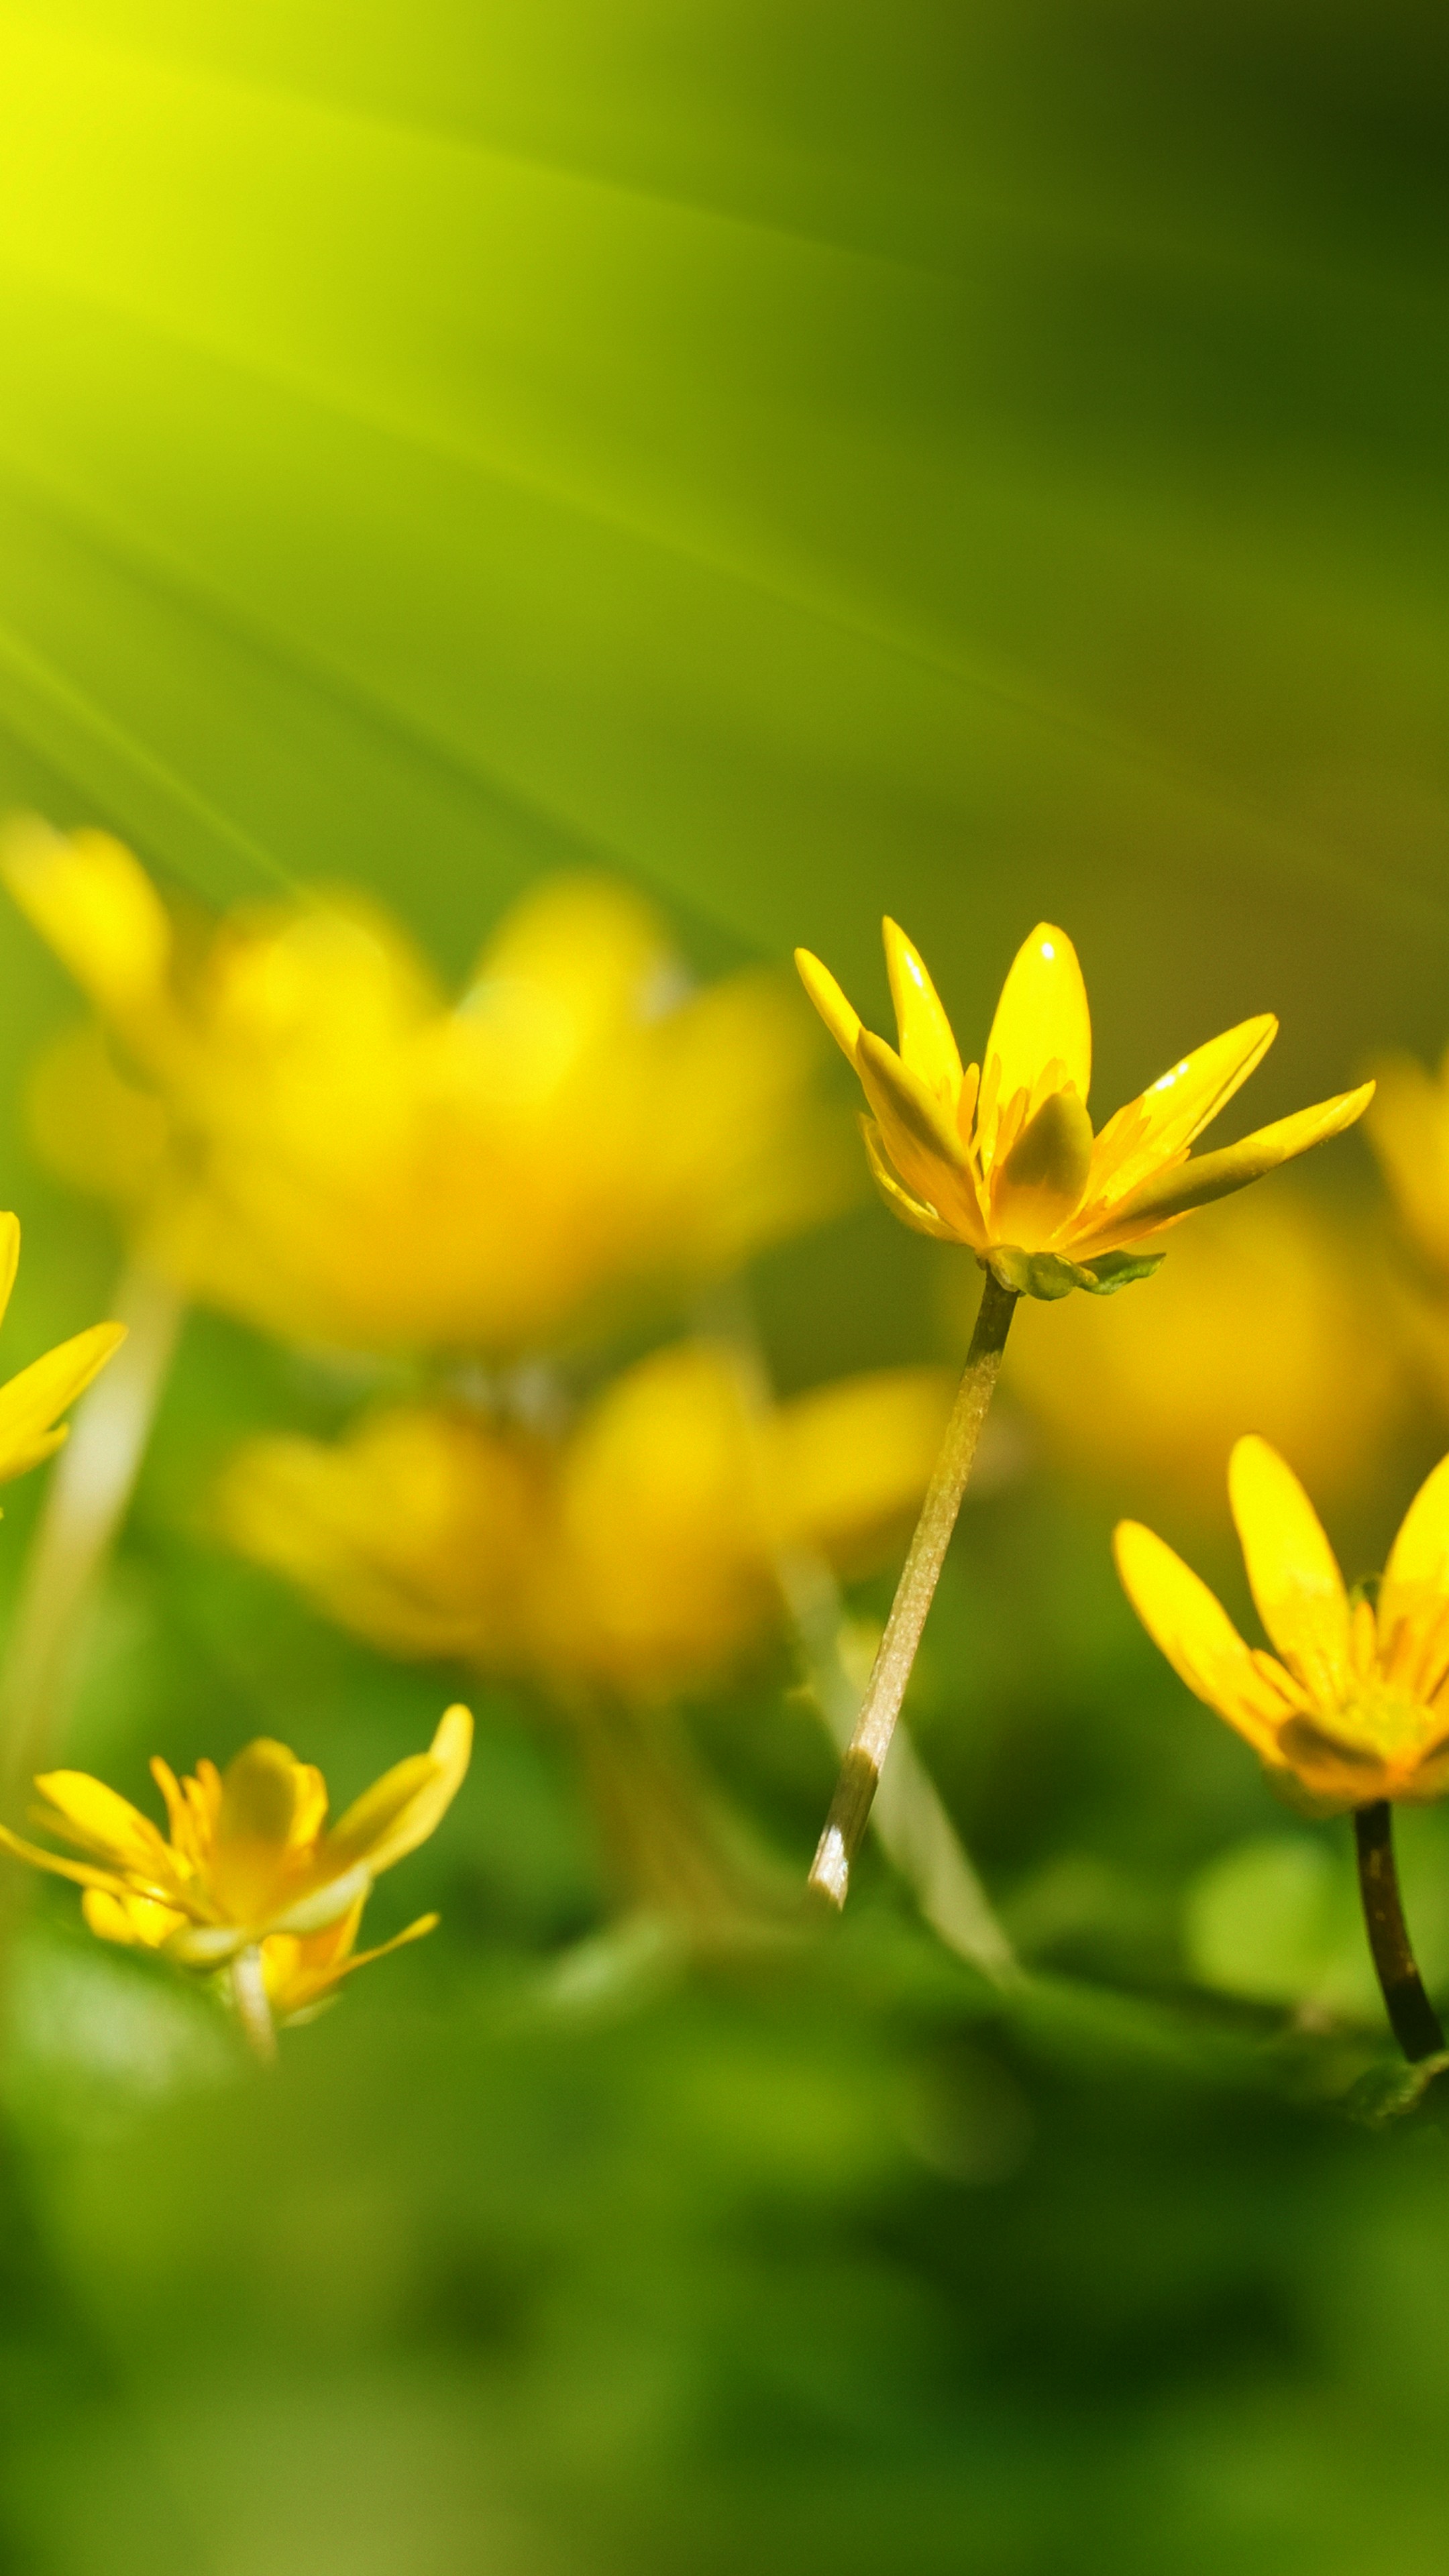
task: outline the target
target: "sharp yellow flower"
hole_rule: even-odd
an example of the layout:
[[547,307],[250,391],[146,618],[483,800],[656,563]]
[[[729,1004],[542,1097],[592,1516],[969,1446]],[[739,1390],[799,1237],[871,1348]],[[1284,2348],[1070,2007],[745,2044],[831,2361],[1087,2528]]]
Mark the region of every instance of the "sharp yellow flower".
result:
[[949,1380],[936,1370],[895,1370],[831,1385],[756,1415],[727,1353],[692,1343],[655,1354],[611,1384],[558,1440],[431,1405],[385,1408],[333,1447],[299,1437],[255,1440],[237,1454],[219,1489],[220,1525],[240,1551],[289,1579],[339,1623],[396,1655],[465,1657],[483,1671],[527,1680],[565,1703],[582,1688],[643,1706],[709,1687],[746,1663],[785,1623],[776,1567],[790,1549],[812,1547],[849,1573],[875,1564],[923,1491],[950,1401]]
[[86,1923],[102,1939],[157,1951],[185,1969],[231,1969],[234,2000],[252,2041],[265,2049],[273,2007],[284,2020],[305,2013],[351,1970],[432,1929],[437,1917],[421,1917],[393,1942],[358,1955],[354,1944],[372,1882],[431,1836],[458,1790],[471,1758],[472,1719],[459,1705],[445,1713],[428,1751],[396,1764],[329,1827],[327,1789],[321,1773],[269,1738],[253,1741],[221,1772],[207,1760],[180,1782],[160,1758],[150,1765],[168,1814],[168,1835],[105,1784],[84,1773],[61,1770],[38,1776],[37,1825],[84,1857],[47,1851],[0,1826],[0,1845],[28,1863],[81,1885]]
[[969,1247],[1007,1290],[1053,1299],[1077,1287],[1104,1294],[1155,1267],[1165,1232],[1191,1210],[1244,1186],[1355,1122],[1372,1096],[1372,1083],[1285,1118],[1226,1148],[1190,1159],[1191,1146],[1260,1062],[1278,1029],[1272,1015],[1259,1015],[1196,1049],[1094,1133],[1088,1107],[1092,1027],[1075,949],[1059,929],[1041,923],[1021,947],[1006,978],[980,1065],[963,1067],[954,1034],[922,960],[903,932],[888,918],[883,933],[898,1030],[896,1049],[865,1028],[833,978],[809,951],[796,952],[801,978],[826,1024],[859,1075],[872,1113],[863,1125],[871,1171],[890,1208],[914,1230]]
[[1121,1523],[1114,1541],[1119,1572],[1138,1616],[1187,1686],[1246,1738],[1276,1785],[1320,1815],[1396,1802],[1429,1803],[1449,1790],[1449,1458],[1432,1472],[1411,1504],[1389,1556],[1375,1602],[1349,1595],[1317,1515],[1295,1475],[1266,1441],[1248,1436],[1234,1447],[1229,1476],[1231,1502],[1256,1606],[1276,1654],[1247,1646],[1212,1593],[1163,1541],[1137,1522]]
[[1375,1472],[1406,1411],[1410,1386],[1397,1336],[1383,1331],[1386,1284],[1380,1244],[1367,1228],[1284,1184],[1271,1192],[1249,1192],[1205,1210],[1181,1236],[1150,1297],[1142,1301],[1078,1298],[1051,1311],[1032,1306],[1012,1329],[1012,1395],[1028,1407],[1056,1464],[1118,1497],[1150,1490],[1199,1516],[1218,1515],[1228,1455],[1245,1419],[1289,1455],[1322,1503],[1346,1494]]
[[627,889],[586,878],[548,883],[521,901],[485,949],[461,997],[451,1006],[398,926],[360,898],[343,895],[239,912],[215,924],[174,916],[129,851],[99,831],[62,836],[29,819],[0,835],[0,877],[92,1001],[99,1018],[44,1060],[32,1098],[36,1141],[56,1170],[114,1205],[143,1259],[186,1294],[293,1340],[370,1352],[434,1350],[515,1354],[612,1320],[623,1307],[687,1293],[840,1204],[850,1189],[838,1131],[816,1099],[812,1032],[771,974],[753,971],[689,992],[656,917]]
[[[92,1326],[50,1351],[0,1387],[0,1482],[11,1482],[51,1456],[65,1442],[69,1431],[58,1418],[93,1380],[125,1338],[125,1326],[110,1322]],[[0,1212],[0,1320],[7,1309],[18,1266],[21,1235],[17,1216]]]

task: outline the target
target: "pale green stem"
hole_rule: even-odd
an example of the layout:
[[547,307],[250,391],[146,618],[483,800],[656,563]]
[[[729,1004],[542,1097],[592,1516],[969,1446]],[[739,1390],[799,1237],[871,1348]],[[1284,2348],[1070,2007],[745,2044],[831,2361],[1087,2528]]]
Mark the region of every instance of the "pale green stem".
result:
[[[906,1729],[896,1730],[871,1813],[871,1824],[889,1861],[913,1891],[922,1915],[945,1945],[995,1983],[1004,1985],[1020,1974],[1019,1962],[935,1785]],[[813,1698],[839,1755],[849,1751],[861,1713],[861,1693],[844,1665],[840,1649],[842,1602],[829,1562],[812,1552],[794,1551],[778,1565],[779,1577],[800,1643]]]
[[0,1670],[0,1808],[12,1811],[34,1771],[43,1768],[61,1738],[75,1684],[88,1609],[111,1546],[128,1506],[176,1343],[184,1307],[176,1291],[140,1262],[131,1261],[119,1280],[112,1313],[128,1327],[127,1339],[77,1406],[69,1438],[57,1458],[30,1548]]
[[1016,1298],[988,1272],[962,1380],[841,1771],[809,1876],[808,1887],[838,1909],[845,1905],[852,1866],[864,1836],[927,1615],[969,1478],[999,1371]]
[[[925,1919],[947,1946],[993,1981],[1004,1984],[1020,1972],[1015,1954],[935,1785],[908,1734],[898,1734],[870,1818],[887,1858],[913,1891]],[[848,1753],[861,1713],[861,1695],[841,1656],[843,1606],[839,1585],[828,1559],[818,1549],[804,1547],[779,1551],[776,1573],[814,1702],[838,1754]],[[733,1352],[747,1403],[762,1414],[774,1397],[758,1335],[743,1295],[735,1290],[716,1297],[701,1317],[706,1329],[724,1337]]]
[[276,2037],[265,1983],[260,1946],[252,1943],[238,1953],[232,1962],[230,1976],[232,1996],[238,2020],[251,2050],[259,2063],[269,2066],[275,2063],[277,2051]]

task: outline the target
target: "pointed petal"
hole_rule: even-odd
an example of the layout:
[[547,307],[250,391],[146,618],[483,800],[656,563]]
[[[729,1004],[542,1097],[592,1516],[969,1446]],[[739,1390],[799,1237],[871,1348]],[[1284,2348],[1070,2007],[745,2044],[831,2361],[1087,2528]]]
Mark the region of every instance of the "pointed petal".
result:
[[7,1310],[17,1271],[21,1244],[21,1230],[18,1218],[13,1212],[2,1212],[0,1216],[0,1320]]
[[141,1871],[151,1877],[158,1866],[169,1867],[170,1856],[157,1829],[140,1811],[98,1779],[78,1771],[60,1770],[36,1777],[35,1785],[56,1815],[37,1815],[35,1819],[120,1869]]
[[987,1071],[994,1055],[1001,1062],[997,1099],[1007,1103],[1019,1088],[1030,1095],[1044,1066],[1055,1057],[1064,1065],[1064,1087],[1073,1087],[1085,1103],[1090,1090],[1091,1032],[1086,992],[1075,950],[1062,932],[1049,923],[1038,924],[1013,961],[1000,996],[983,1059]]
[[1378,1605],[1378,1632],[1386,1647],[1405,1615],[1431,1599],[1449,1603],[1449,1459],[1448,1455],[1430,1472],[1411,1503],[1392,1546],[1380,1589]]
[[891,1146],[893,1128],[902,1130],[916,1147],[956,1171],[964,1171],[969,1156],[951,1111],[886,1042],[863,1029],[856,1048],[856,1065],[868,1097]]
[[896,1175],[887,1158],[879,1127],[871,1117],[862,1116],[860,1124],[871,1174],[878,1190],[893,1214],[911,1229],[939,1240],[947,1241],[960,1239],[953,1227],[930,1207],[906,1189]]
[[994,1175],[992,1193],[992,1240],[1032,1250],[1042,1249],[1078,1206],[1091,1167],[1092,1127],[1084,1102],[1072,1091],[1049,1093]]
[[1229,1464],[1230,1499],[1255,1604],[1278,1653],[1321,1706],[1330,1709],[1344,1698],[1350,1683],[1350,1610],[1339,1566],[1309,1498],[1286,1462],[1262,1439],[1250,1434],[1236,1443]]
[[38,1359],[0,1389],[0,1482],[15,1478],[51,1454],[66,1437],[65,1429],[56,1427],[56,1419],[91,1382],[126,1337],[126,1328],[116,1322],[95,1325]]
[[1303,1110],[1258,1131],[1234,1145],[1193,1159],[1148,1178],[1111,1211],[1101,1231],[1114,1233],[1118,1227],[1142,1227],[1236,1191],[1319,1143],[1343,1132],[1360,1117],[1374,1094],[1372,1082]]
[[329,1834],[322,1848],[326,1864],[364,1862],[374,1875],[394,1864],[431,1835],[452,1801],[466,1773],[471,1755],[473,1724],[469,1710],[457,1704],[445,1713],[428,1752],[399,1764],[359,1798]]
[[889,916],[883,922],[884,945],[897,1022],[900,1055],[906,1064],[954,1113],[962,1085],[962,1063],[953,1030],[929,974],[914,945]]
[[806,991],[829,1031],[853,1065],[862,1023],[829,970],[810,952],[801,948],[795,951],[795,962]]
[[153,1005],[167,977],[172,945],[171,924],[162,901],[133,854],[107,833],[89,829],[62,836],[34,815],[13,818],[0,833],[0,877],[23,912],[98,1007],[130,1021]]
[[1111,1203],[1123,1197],[1149,1175],[1182,1153],[1217,1115],[1257,1067],[1278,1034],[1278,1021],[1271,1014],[1254,1017],[1198,1047],[1112,1117],[1097,1140],[1093,1179]]
[[28,1842],[0,1824],[0,1848],[32,1865],[84,1887],[101,1889],[122,1900],[129,1898],[134,1891],[126,1879],[118,1874],[83,1862],[74,1862]]
[[1261,1672],[1214,1594],[1162,1540],[1141,1524],[1122,1522],[1114,1532],[1114,1553],[1120,1578],[1139,1619],[1186,1686],[1237,1730],[1269,1766],[1283,1768],[1277,1745],[1277,1729],[1288,1708]]
[[82,1912],[89,1929],[99,1937],[120,1945],[157,1949],[185,1925],[185,1915],[154,1900],[133,1896],[119,1898],[98,1887],[87,1887],[82,1898]]

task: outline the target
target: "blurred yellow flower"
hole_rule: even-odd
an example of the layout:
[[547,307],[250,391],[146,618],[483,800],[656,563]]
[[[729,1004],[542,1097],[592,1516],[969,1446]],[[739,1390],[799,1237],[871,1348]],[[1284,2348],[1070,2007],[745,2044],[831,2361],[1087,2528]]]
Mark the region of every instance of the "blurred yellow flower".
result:
[[1119,1573],[1137,1614],[1183,1681],[1248,1741],[1277,1785],[1321,1815],[1390,1801],[1428,1803],[1449,1790],[1449,1458],[1432,1471],[1406,1513],[1378,1588],[1377,1603],[1349,1595],[1317,1515],[1293,1472],[1266,1442],[1251,1435],[1237,1442],[1229,1467],[1230,1496],[1254,1600],[1277,1654],[1248,1648],[1213,1594],[1167,1545],[1139,1523],[1123,1522],[1114,1536]]
[[1073,1473],[1112,1489],[1134,1479],[1195,1510],[1217,1512],[1228,1454],[1245,1418],[1297,1461],[1308,1483],[1325,1499],[1345,1494],[1372,1476],[1406,1409],[1408,1379],[1397,1335],[1384,1333],[1379,1251],[1363,1228],[1313,1206],[1302,1192],[1248,1193],[1210,1208],[1184,1233],[1153,1294],[1130,1312],[1115,1301],[1076,1299],[1050,1320],[1028,1312],[1014,1332],[1007,1369],[1009,1387],[1033,1415],[1054,1458]]
[[1378,1068],[1377,1094],[1366,1128],[1407,1229],[1431,1265],[1449,1279],[1449,1056],[1447,1052],[1436,1078],[1408,1056],[1391,1057]]
[[0,1845],[31,1864],[81,1885],[86,1922],[104,1940],[159,1951],[188,1969],[232,1968],[235,1999],[254,2039],[265,2028],[268,2005],[287,2019],[311,2007],[350,1970],[434,1928],[435,1916],[421,1918],[383,1948],[356,1955],[356,1934],[373,1880],[431,1836],[461,1785],[471,1755],[472,1719],[457,1705],[444,1714],[428,1752],[405,1759],[376,1782],[329,1828],[327,1787],[320,1772],[268,1738],[251,1742],[221,1773],[207,1760],[180,1783],[159,1757],[150,1766],[168,1812],[169,1838],[125,1799],[88,1774],[62,1770],[38,1776],[37,1825],[87,1857],[78,1860],[38,1847],[0,1826]]
[[1040,923],[1017,953],[1000,996],[982,1062],[964,1069],[949,1021],[918,952],[889,918],[883,934],[898,1028],[899,1052],[865,1028],[830,973],[808,951],[797,951],[798,968],[818,1011],[860,1076],[873,1116],[863,1123],[871,1171],[888,1205],[909,1227],[969,1247],[1009,1291],[1054,1299],[1078,1287],[1105,1294],[1155,1266],[1164,1233],[1191,1209],[1235,1191],[1355,1122],[1372,1096],[1372,1083],[1280,1121],[1229,1147],[1188,1160],[1190,1147],[1260,1062],[1278,1029],[1271,1014],[1249,1020],[1197,1049],[1116,1114],[1095,1138],[1088,1110],[1092,1027],[1075,949],[1058,928]]
[[602,880],[557,880],[522,900],[488,944],[459,1002],[450,1007],[400,928],[361,899],[346,895],[238,912],[215,925],[171,912],[129,851],[99,831],[63,837],[34,819],[12,821],[0,839],[0,875],[93,1002],[101,1022],[63,1041],[42,1065],[32,1100],[37,1141],[55,1169],[116,1205],[139,1251],[184,1293],[290,1338],[367,1351],[423,1349],[510,1353],[556,1339],[639,1299],[689,1291],[842,1202],[849,1188],[841,1137],[814,1097],[812,1037],[786,992],[765,972],[740,973],[694,994],[684,990],[657,918],[633,893]]
[[340,1624],[396,1655],[462,1657],[487,1672],[531,1680],[566,1703],[582,1688],[646,1705],[729,1676],[784,1624],[777,1569],[784,1553],[809,1546],[848,1572],[876,1563],[924,1490],[950,1403],[950,1378],[931,1369],[899,1370],[842,1382],[757,1414],[726,1352],[693,1343],[659,1352],[611,1383],[558,1440],[433,1406],[381,1410],[334,1447],[290,1436],[255,1440],[238,1452],[219,1489],[220,1526],[238,1550],[287,1577]]
[[[56,1418],[86,1389],[125,1338],[125,1326],[109,1321],[88,1328],[40,1358],[0,1387],[0,1483],[14,1480],[51,1456],[66,1440],[69,1429]],[[7,1309],[17,1273],[21,1236],[19,1221],[13,1213],[0,1213],[0,1320]]]

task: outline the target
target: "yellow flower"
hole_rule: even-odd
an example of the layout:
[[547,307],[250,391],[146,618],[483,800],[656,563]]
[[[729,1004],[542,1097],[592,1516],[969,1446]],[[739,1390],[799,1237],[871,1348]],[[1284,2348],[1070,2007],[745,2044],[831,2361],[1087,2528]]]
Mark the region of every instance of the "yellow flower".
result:
[[180,1783],[160,1758],[150,1766],[168,1812],[168,1837],[125,1799],[88,1774],[62,1770],[39,1776],[39,1826],[86,1857],[77,1860],[36,1846],[0,1826],[0,1845],[27,1862],[81,1885],[86,1922],[104,1940],[160,1951],[185,1968],[216,1969],[258,1952],[266,1993],[284,2018],[307,2009],[351,1969],[431,1930],[437,1917],[423,1917],[382,1949],[357,1955],[353,1946],[373,1880],[431,1836],[461,1784],[471,1753],[472,1719],[456,1705],[442,1718],[429,1751],[394,1765],[329,1828],[327,1788],[320,1772],[271,1739],[254,1740],[221,1773],[207,1760]]
[[1277,1786],[1319,1814],[1332,1814],[1384,1800],[1429,1803],[1449,1789],[1449,1458],[1432,1472],[1409,1507],[1373,1603],[1348,1594],[1323,1529],[1297,1478],[1268,1443],[1250,1435],[1235,1446],[1228,1471],[1231,1502],[1256,1606],[1277,1655],[1248,1647],[1202,1581],[1153,1533],[1134,1521],[1121,1523],[1114,1537],[1118,1570],[1139,1617],[1183,1681],[1250,1743]]
[[1396,1335],[1383,1332],[1385,1280],[1378,1244],[1365,1229],[1285,1186],[1272,1193],[1251,1192],[1207,1209],[1182,1236],[1151,1298],[1129,1313],[1124,1301],[1076,1298],[1049,1317],[1033,1307],[1014,1328],[1006,1369],[1011,1393],[1029,1409],[1053,1458],[1075,1475],[1116,1492],[1146,1486],[1197,1513],[1218,1512],[1228,1454],[1245,1418],[1294,1458],[1306,1481],[1324,1501],[1347,1493],[1375,1471],[1407,1408],[1407,1375]]
[[582,1687],[643,1704],[709,1685],[746,1663],[783,1625],[777,1566],[789,1550],[812,1547],[853,1573],[876,1561],[924,1491],[950,1403],[950,1378],[931,1369],[886,1372],[833,1385],[756,1415],[725,1352],[687,1344],[656,1354],[608,1386],[567,1434],[556,1439],[433,1406],[394,1407],[375,1414],[335,1447],[296,1437],[255,1440],[238,1453],[219,1490],[220,1525],[240,1551],[288,1578],[340,1624],[396,1655],[463,1657],[484,1671],[532,1681],[566,1702]]
[[1079,1287],[1105,1294],[1154,1267],[1163,1233],[1190,1210],[1233,1191],[1354,1123],[1372,1097],[1372,1084],[1290,1116],[1227,1148],[1189,1160],[1190,1147],[1260,1062],[1278,1029],[1271,1014],[1253,1018],[1193,1051],[1094,1134],[1088,1109],[1092,1027],[1075,950],[1059,929],[1041,923],[1019,951],[1005,981],[980,1067],[963,1068],[955,1037],[923,962],[903,932],[888,919],[883,934],[898,1027],[899,1052],[864,1027],[832,976],[808,951],[797,951],[798,969],[818,1011],[859,1074],[873,1116],[863,1126],[872,1173],[889,1206],[909,1227],[971,1248],[1007,1289],[1048,1299]]
[[[93,1325],[50,1351],[0,1387],[0,1482],[12,1481],[50,1457],[67,1439],[68,1429],[56,1420],[92,1381],[125,1338],[126,1327],[116,1322]],[[17,1216],[0,1212],[0,1320],[7,1310],[18,1266],[21,1235]]]
[[1449,1277],[1449,1056],[1447,1052],[1436,1078],[1407,1056],[1391,1058],[1379,1067],[1377,1096],[1366,1128],[1408,1231],[1435,1270]]
[[34,820],[11,823],[0,841],[0,876],[94,1003],[101,1022],[63,1041],[42,1066],[32,1105],[40,1150],[74,1183],[112,1201],[145,1258],[186,1293],[291,1339],[368,1351],[427,1349],[511,1354],[610,1319],[627,1304],[686,1293],[839,1204],[849,1191],[839,1135],[816,1099],[810,1029],[772,975],[753,971],[689,993],[653,912],[625,888],[584,878],[543,885],[514,908],[451,1007],[399,927],[361,899],[345,895],[239,912],[216,924],[172,914],[128,850],[98,831],[63,837]]

